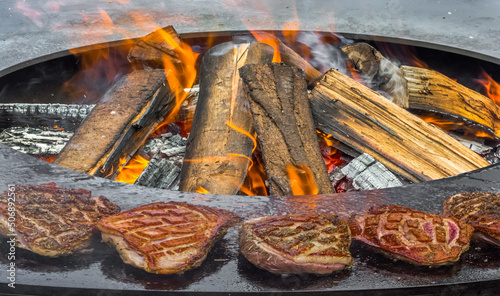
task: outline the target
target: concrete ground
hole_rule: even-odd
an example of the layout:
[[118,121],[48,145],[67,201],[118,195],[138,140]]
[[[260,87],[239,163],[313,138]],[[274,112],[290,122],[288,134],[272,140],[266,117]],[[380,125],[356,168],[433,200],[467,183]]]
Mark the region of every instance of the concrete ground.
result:
[[179,33],[228,30],[263,29],[280,29],[285,25],[296,24],[299,19],[299,28],[305,30],[318,30],[383,36],[436,43],[453,47],[458,51],[465,50],[488,56],[491,60],[500,61],[500,0],[471,1],[467,0],[373,0],[369,1],[353,0],[328,1],[324,0],[220,0],[216,1],[202,0],[106,0],[58,0],[41,1],[27,0],[0,0],[0,71],[5,74],[29,63],[31,59],[73,48],[98,43],[143,36],[160,26],[173,25]]

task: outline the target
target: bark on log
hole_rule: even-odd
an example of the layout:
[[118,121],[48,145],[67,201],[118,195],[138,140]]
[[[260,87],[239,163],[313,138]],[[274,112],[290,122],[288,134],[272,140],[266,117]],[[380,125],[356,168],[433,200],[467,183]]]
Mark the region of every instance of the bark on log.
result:
[[207,52],[202,61],[200,72],[200,91],[186,150],[186,154],[181,174],[180,190],[190,192],[194,192],[203,188],[214,194],[236,194],[244,180],[247,172],[254,143],[252,138],[254,133],[252,119],[245,96],[240,85],[240,79],[237,71],[242,65],[250,63],[266,63],[271,62],[273,53],[272,48],[264,44],[257,43],[247,44],[236,44],[228,42],[214,47]]
[[392,96],[394,103],[403,108],[408,108],[408,97],[407,82],[404,77],[402,70],[387,59],[374,48],[368,44],[362,42],[346,46],[342,48],[356,69],[360,71],[370,85],[388,93]]
[[126,75],[119,81],[106,93],[55,160],[54,163],[74,170],[97,176],[109,176],[114,179],[120,165],[124,165],[142,144],[146,138],[157,125],[171,109],[174,96],[169,87],[180,87],[180,85],[168,85],[164,70],[139,70]]
[[472,151],[449,136],[438,128],[426,122],[389,101],[379,94],[337,71],[332,69],[326,73],[311,93],[310,100],[314,119],[319,130],[349,145],[358,150],[369,154],[393,171],[398,173],[415,182],[437,179],[447,177],[481,168],[490,164]]
[[[258,41],[268,44],[272,46],[276,45],[280,52],[281,62],[291,66],[294,66],[303,70],[306,75],[306,79],[309,84],[320,78],[323,74],[315,68],[301,56],[296,52],[286,45],[279,39],[275,36],[269,33],[263,32],[258,32],[258,34],[263,41]],[[233,40],[237,41],[242,40],[249,40],[249,38],[255,40],[251,35],[247,34],[237,34],[233,36]]]
[[[181,62],[178,58],[173,44],[180,44],[180,39],[178,34],[172,26],[167,26],[167,27],[157,30],[137,40],[135,45],[130,49],[128,57],[129,61],[138,63],[145,67],[158,68],[163,68],[165,57],[175,64],[180,64]],[[172,42],[167,42],[168,40]]]
[[494,103],[491,99],[476,92],[435,71],[416,67],[402,66],[401,68],[405,77],[408,82],[409,100],[409,108],[417,110],[422,110],[435,112],[454,117],[459,117],[472,122],[474,124],[483,126],[488,133],[493,134],[500,139],[500,107]]
[[309,107],[307,96],[307,87],[303,72],[297,68],[278,64],[268,64],[264,65],[246,65],[239,70],[244,83],[262,150],[271,195],[293,195],[289,177],[287,173],[287,167],[291,165],[298,167],[305,165],[312,171],[313,177],[318,189],[318,194],[335,193],[329,180],[326,167],[321,154]]

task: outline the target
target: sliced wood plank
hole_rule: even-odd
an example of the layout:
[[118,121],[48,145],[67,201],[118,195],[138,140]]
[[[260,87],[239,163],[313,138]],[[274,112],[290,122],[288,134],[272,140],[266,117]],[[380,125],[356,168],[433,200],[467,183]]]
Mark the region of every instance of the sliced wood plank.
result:
[[349,145],[358,150],[369,154],[393,171],[398,173],[415,182],[431,180],[447,177],[481,168],[490,165],[487,161],[436,127],[428,123],[386,99],[376,92],[331,68],[323,77],[320,82],[312,91],[310,97],[312,111],[317,129]]
[[482,126],[486,132],[500,138],[500,107],[489,98],[474,91],[464,86],[442,74],[433,70],[416,67],[406,66],[401,67],[405,78],[408,82],[409,100],[409,108],[416,110],[432,111],[454,117],[458,117],[469,121],[473,124]]

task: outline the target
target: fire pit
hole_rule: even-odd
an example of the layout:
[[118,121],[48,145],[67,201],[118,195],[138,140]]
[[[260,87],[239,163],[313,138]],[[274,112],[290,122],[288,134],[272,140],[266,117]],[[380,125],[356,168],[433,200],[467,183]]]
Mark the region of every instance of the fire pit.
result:
[[[115,290],[128,291],[130,295],[147,294],[156,291],[170,291],[189,292],[200,291],[226,294],[250,292],[259,293],[287,292],[296,291],[300,293],[328,293],[335,291],[343,294],[370,293],[408,293],[410,289],[419,293],[468,292],[480,289],[486,293],[492,292],[500,277],[499,264],[495,248],[480,244],[472,244],[469,252],[455,265],[431,269],[427,268],[415,268],[403,262],[393,262],[375,254],[356,242],[352,250],[356,263],[352,269],[326,277],[306,276],[269,276],[254,267],[240,255],[236,241],[237,229],[231,229],[223,241],[217,244],[202,267],[178,276],[151,275],[123,264],[115,251],[95,241],[93,254],[55,259],[44,258],[18,249],[16,256],[16,292],[46,295],[66,293],[111,293]],[[126,210],[150,202],[170,200],[210,205],[231,210],[245,217],[298,212],[313,210],[325,212],[333,210],[346,215],[380,204],[398,204],[429,212],[439,212],[443,201],[452,194],[464,191],[500,191],[497,165],[446,179],[387,189],[330,195],[251,197],[175,192],[123,184],[69,170],[22,154],[1,145],[2,167],[6,173],[4,179],[6,184],[17,183],[41,184],[47,182],[56,182],[59,186],[85,188],[93,191],[94,195],[103,194]],[[3,77],[24,77],[22,66],[16,66],[12,69],[4,70]],[[34,65],[47,60],[53,62],[71,58],[63,54],[57,54],[62,58],[44,57],[29,62]],[[195,39],[201,36],[185,34],[184,39]],[[110,86],[103,86],[95,96],[101,95]],[[218,34],[222,40],[233,33]],[[486,64],[496,59],[484,57]],[[3,257],[4,264],[9,264],[8,259]],[[396,39],[383,39],[386,43]],[[23,70],[29,72],[37,66]],[[7,250],[9,246],[4,242],[3,247]],[[360,37],[344,34],[351,37]]]

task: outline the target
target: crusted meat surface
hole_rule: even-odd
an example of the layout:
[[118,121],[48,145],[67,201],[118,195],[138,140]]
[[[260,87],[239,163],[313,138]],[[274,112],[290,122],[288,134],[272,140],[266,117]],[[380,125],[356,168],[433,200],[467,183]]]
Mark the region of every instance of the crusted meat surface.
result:
[[10,190],[0,194],[0,233],[4,235],[15,233],[16,245],[23,248],[44,256],[55,257],[72,254],[83,249],[88,246],[98,221],[102,218],[119,212],[120,208],[104,197],[91,198],[91,192],[83,189],[69,189],[57,187],[55,183],[49,183],[40,185],[16,185]]
[[354,238],[379,249],[384,254],[419,265],[440,265],[447,264],[457,261],[462,253],[469,249],[469,242],[473,232],[473,228],[465,223],[452,217],[446,218],[436,214],[430,214],[399,206],[389,205],[372,208],[362,216],[354,216],[348,221]]
[[165,274],[182,273],[187,270],[201,265],[215,241],[223,236],[229,227],[233,226],[242,220],[236,214],[222,209],[175,202],[159,202],[146,205],[111,216],[101,220],[98,227],[102,232],[103,241],[116,247],[122,259],[126,263],[152,273]]
[[351,241],[350,231],[347,222],[334,215],[302,214],[294,214],[285,216],[267,216],[245,221],[242,225],[240,230],[239,241],[241,252],[251,263],[258,267],[276,274],[299,274],[303,273],[326,274],[351,266],[353,262],[349,249]]
[[447,200],[443,203],[443,215],[449,217],[454,217],[474,227],[474,229],[482,232],[476,237],[480,237],[482,240],[496,245],[500,245],[500,196],[490,192],[477,192],[473,193],[469,192],[454,194]]

